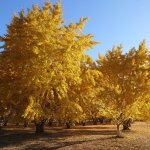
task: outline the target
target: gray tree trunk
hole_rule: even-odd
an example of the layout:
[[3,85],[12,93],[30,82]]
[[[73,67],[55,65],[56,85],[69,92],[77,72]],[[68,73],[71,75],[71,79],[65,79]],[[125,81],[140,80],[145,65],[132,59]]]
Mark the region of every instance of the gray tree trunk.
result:
[[117,124],[117,137],[120,137],[118,138],[123,137],[120,129],[120,124]]

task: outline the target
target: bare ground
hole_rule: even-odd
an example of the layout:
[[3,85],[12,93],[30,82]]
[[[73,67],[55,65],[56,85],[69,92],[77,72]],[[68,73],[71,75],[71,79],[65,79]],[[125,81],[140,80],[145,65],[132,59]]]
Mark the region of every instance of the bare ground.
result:
[[5,150],[58,150],[56,149],[63,150],[150,150],[150,125],[146,123],[142,122],[137,122],[132,125],[132,127],[130,131],[123,132],[124,138],[115,138],[116,131],[116,127],[112,125],[106,125],[84,126],[86,127],[79,126],[75,127],[72,129],[67,129],[59,127],[51,128],[46,127],[45,130],[47,131],[43,134],[39,135],[35,134],[33,129],[32,127],[24,129],[25,128],[21,127],[9,126],[3,129],[4,130],[0,132],[0,149]]

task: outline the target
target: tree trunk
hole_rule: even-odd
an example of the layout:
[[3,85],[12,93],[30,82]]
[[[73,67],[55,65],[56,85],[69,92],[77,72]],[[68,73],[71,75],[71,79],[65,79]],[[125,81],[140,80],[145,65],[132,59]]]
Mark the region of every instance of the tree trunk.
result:
[[50,119],[48,122],[48,126],[51,127],[52,127],[53,123],[53,120]]
[[123,130],[130,130],[129,126],[130,128],[131,126],[131,119],[127,119],[129,120],[125,120],[123,123]]
[[85,126],[86,125],[86,121],[82,121],[82,126]]
[[98,118],[93,118],[93,125],[97,125],[97,121],[98,123],[97,119]]
[[100,124],[103,124],[104,120],[104,117],[100,117],[99,120]]
[[71,122],[69,121],[65,123],[67,124],[66,125],[67,129],[70,129],[71,127]]
[[39,134],[40,133],[44,133],[44,123],[46,122],[43,121],[39,121],[35,123],[36,129],[36,133]]
[[123,123],[123,130],[130,130],[128,124],[129,123]]
[[8,122],[9,121],[5,120],[3,126],[7,126]]
[[28,127],[28,123],[29,125],[28,121],[24,121],[24,128]]
[[123,137],[120,130],[120,124],[117,124],[117,136],[115,136],[120,138]]

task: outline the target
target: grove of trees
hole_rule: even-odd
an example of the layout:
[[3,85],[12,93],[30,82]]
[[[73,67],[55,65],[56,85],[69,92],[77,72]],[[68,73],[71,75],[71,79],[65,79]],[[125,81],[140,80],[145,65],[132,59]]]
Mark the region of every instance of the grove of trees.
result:
[[2,116],[9,122],[19,123],[23,122],[27,123],[31,122],[35,123],[37,133],[44,131],[44,125],[48,120],[50,124],[52,120],[58,121],[60,125],[65,125],[69,128],[72,123],[76,123],[83,122],[87,120],[92,120],[96,125],[97,118],[104,117],[111,118],[113,123],[117,126],[117,135],[121,137],[120,129],[120,125],[125,125],[128,119],[135,119],[146,120],[150,119],[150,54],[145,41],[141,42],[138,49],[132,48],[126,53],[123,52],[123,46],[121,45],[118,47],[114,46],[109,52],[108,50],[105,56],[99,55],[98,59],[95,61],[84,52],[94,47],[98,42],[92,40],[93,36],[90,34],[84,34],[83,31],[84,26],[88,19],[86,18],[80,18],[79,23],[70,23],[69,25],[65,25],[62,15],[62,9],[60,1],[53,5],[49,2],[45,2],[44,8],[40,8],[38,5],[34,5],[32,9],[29,9],[26,15],[22,9],[18,15],[14,14],[12,21],[7,27],[7,34],[1,37],[0,36],[0,41],[3,42],[2,50],[0,54],[0,116]]

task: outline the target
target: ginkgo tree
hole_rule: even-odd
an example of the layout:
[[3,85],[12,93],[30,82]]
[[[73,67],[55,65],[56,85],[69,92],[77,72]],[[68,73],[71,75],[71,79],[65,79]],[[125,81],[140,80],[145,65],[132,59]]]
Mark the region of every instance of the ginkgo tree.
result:
[[7,29],[7,34],[1,37],[1,41],[5,44],[1,47],[5,50],[2,53],[2,60],[1,79],[6,81],[1,86],[4,90],[5,94],[1,95],[1,102],[5,103],[5,108],[13,110],[17,113],[18,116],[28,119],[29,121],[34,120],[36,127],[36,132],[43,132],[44,121],[52,114],[57,114],[62,106],[66,103],[76,112],[78,109],[73,105],[77,106],[74,90],[81,84],[81,77],[80,79],[81,72],[80,63],[84,56],[84,52],[98,43],[92,40],[92,34],[85,35],[82,31],[87,20],[87,18],[81,18],[78,24],[71,23],[67,26],[63,23],[61,3],[57,2],[54,6],[49,2],[45,2],[44,8],[40,8],[38,5],[34,5],[32,9],[28,9],[26,16],[23,10],[19,11],[19,15],[14,14],[13,18]]
[[[146,93],[145,94],[145,95],[142,96],[138,103],[137,102],[138,108],[137,106],[138,109],[138,113],[139,111],[138,115],[138,119],[141,120],[146,121],[150,121],[150,113],[149,115],[150,109],[150,90]],[[150,78],[150,53],[148,54],[147,69],[149,74],[148,75],[149,80]],[[149,88],[150,86],[150,80],[149,82]],[[143,97],[143,96],[144,96],[144,100]]]
[[60,1],[53,5],[49,2],[45,2],[45,5],[41,8],[37,5],[35,5],[25,13],[22,9],[17,16],[15,13],[11,22],[7,27],[7,32],[0,40],[4,45],[0,47],[4,50],[0,54],[0,116],[10,116],[11,120],[16,122],[25,121],[25,122],[34,121],[36,126],[36,132],[39,133],[44,131],[44,125],[46,120],[54,119],[63,124],[66,124],[69,128],[71,123],[89,119],[93,119],[94,122],[97,117],[104,116],[110,117],[117,126],[117,135],[121,137],[120,127],[125,121],[131,117],[134,118],[150,118],[145,113],[149,111],[150,73],[150,56],[145,41],[142,42],[137,50],[133,48],[126,53],[122,53],[122,46],[115,47],[104,56],[99,55],[97,62],[93,61],[90,56],[86,55],[84,52],[99,43],[92,40],[93,36],[90,34],[84,34],[83,31],[84,26],[88,19],[81,17],[78,23],[70,23],[69,25],[65,25],[62,15],[62,7]]
[[[140,100],[144,100],[145,94],[146,94],[150,91],[149,83],[150,77],[149,79],[148,60],[148,49],[147,49],[145,41],[143,41],[139,46],[138,50],[134,49],[134,48],[129,51],[128,53],[124,54],[122,52],[122,44],[118,47],[113,47],[112,51],[108,51],[106,55],[102,56],[100,55],[98,61],[97,59],[98,67],[97,65],[98,70],[102,73],[104,78],[103,79],[104,85],[103,83],[102,89],[99,96],[106,103],[109,110],[110,110],[109,113],[114,122],[117,126],[117,136],[121,136],[120,130],[120,126],[124,121],[130,117],[135,117],[133,116],[137,114],[133,111],[133,107],[135,111],[135,103]],[[100,83],[100,87],[101,89],[101,85]]]
[[89,56],[87,55],[83,61],[82,60],[81,66],[82,74],[81,76],[82,80],[82,84],[80,85],[79,98],[80,99],[79,102],[82,107],[84,115],[83,120],[83,124],[85,124],[86,120],[91,120],[92,118],[93,124],[97,124],[98,120],[99,117],[102,116],[105,111],[105,106],[103,102],[98,98],[98,95],[100,90],[98,85],[100,80],[101,78],[102,80],[102,73],[97,70],[95,61]]

